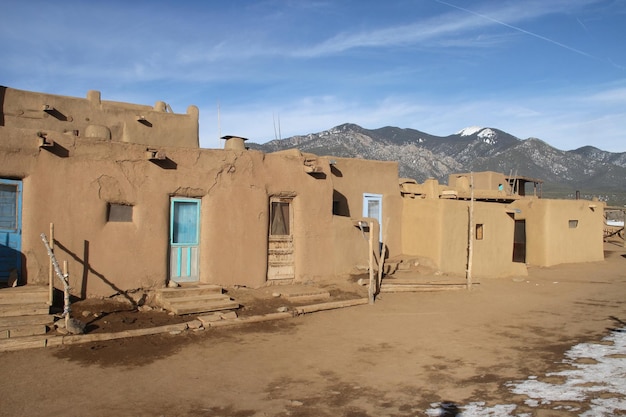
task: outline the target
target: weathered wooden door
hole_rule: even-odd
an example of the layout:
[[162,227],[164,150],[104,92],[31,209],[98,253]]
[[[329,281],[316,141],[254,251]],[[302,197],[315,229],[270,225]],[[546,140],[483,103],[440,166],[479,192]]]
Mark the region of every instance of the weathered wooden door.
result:
[[22,182],[15,180],[0,179],[0,282],[7,282],[12,273],[19,279],[21,272],[22,261],[21,256],[21,228]]
[[191,282],[198,281],[199,277],[199,240],[200,232],[199,228],[200,210],[200,200],[189,198],[171,198],[170,209],[170,280],[177,282]]
[[294,256],[293,225],[293,198],[284,198],[272,197],[270,203],[270,219],[268,249],[268,268],[267,277],[268,281],[289,280],[294,279],[295,275]]

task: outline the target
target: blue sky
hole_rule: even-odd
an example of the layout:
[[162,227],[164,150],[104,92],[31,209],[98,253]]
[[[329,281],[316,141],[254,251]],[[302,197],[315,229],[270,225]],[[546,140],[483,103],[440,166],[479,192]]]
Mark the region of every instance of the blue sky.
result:
[[158,1],[48,1],[8,0],[3,4],[0,31],[0,84],[19,89],[85,98],[87,90],[101,90],[103,99],[151,105],[162,99],[177,113],[184,113],[191,103],[200,107],[200,138],[203,148],[221,147],[219,135],[240,135],[257,142],[322,131],[343,123],[355,123],[370,129],[386,126],[413,128],[444,137],[469,126],[497,127],[520,138],[537,137],[564,151],[589,144],[613,152],[626,152],[626,3],[622,0],[402,0],[378,1],[360,0]]

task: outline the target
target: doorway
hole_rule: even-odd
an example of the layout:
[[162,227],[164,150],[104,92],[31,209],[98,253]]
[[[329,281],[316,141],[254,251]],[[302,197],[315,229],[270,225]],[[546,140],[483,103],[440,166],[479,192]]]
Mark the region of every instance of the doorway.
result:
[[171,198],[170,207],[170,280],[177,282],[195,282],[199,280],[199,240],[200,200],[192,198]]
[[0,179],[0,283],[7,283],[12,276],[18,279],[21,275],[22,262],[21,251],[21,219],[22,197],[22,181],[16,180]]
[[382,219],[382,204],[383,196],[380,194],[372,194],[364,193],[363,196],[363,217],[368,217],[377,219],[379,226],[379,243],[382,243],[383,230]]
[[268,268],[267,277],[268,281],[291,280],[295,278],[294,248],[293,233],[293,198],[286,198],[272,197],[270,200],[270,218],[268,244]]
[[517,262],[524,263],[526,262],[526,220],[515,220],[514,231],[513,259],[513,262]]

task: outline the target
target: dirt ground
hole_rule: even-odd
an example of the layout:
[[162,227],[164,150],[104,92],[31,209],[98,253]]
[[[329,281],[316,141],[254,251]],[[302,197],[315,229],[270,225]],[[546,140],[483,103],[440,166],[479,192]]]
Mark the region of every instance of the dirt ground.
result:
[[[459,416],[465,403],[481,401],[488,405],[515,404],[528,416],[551,417],[578,415],[552,405],[525,406],[523,397],[511,393],[504,383],[559,370],[564,352],[577,343],[597,340],[626,324],[626,249],[607,243],[604,262],[564,265],[548,268],[531,268],[528,276],[483,280],[470,291],[381,294],[375,304],[315,313],[285,320],[171,335],[146,336],[62,347],[0,353],[0,416],[219,416],[223,417],[298,416],[394,417],[423,416],[437,404],[449,404],[440,416]],[[90,323],[92,332],[146,325],[146,319],[158,326],[178,319],[164,313],[123,311],[123,304],[117,313],[105,312]],[[249,302],[246,314],[259,314],[277,305],[262,306]],[[95,313],[99,306],[84,304],[81,308]],[[360,295],[348,293],[334,294],[348,298]]]

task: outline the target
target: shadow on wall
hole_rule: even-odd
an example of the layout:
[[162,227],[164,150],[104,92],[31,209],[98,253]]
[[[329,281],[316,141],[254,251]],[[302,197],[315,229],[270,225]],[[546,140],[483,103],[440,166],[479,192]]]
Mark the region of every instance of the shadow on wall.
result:
[[333,211],[332,211],[334,215],[341,216],[350,217],[350,210],[347,198],[341,193],[336,190],[333,190]]
[[6,87],[2,86],[0,86],[0,126],[4,126],[4,99],[5,95]]
[[111,282],[101,273],[92,268],[89,263],[90,243],[88,240],[84,240],[83,250],[83,254],[82,258],[70,250],[55,238],[55,250],[56,246],[83,266],[80,294],[80,299],[85,299],[87,295],[86,292],[88,278],[90,274],[98,278],[117,293],[123,296],[135,307],[138,307],[135,301],[123,291]]
[[27,281],[27,275],[25,271],[24,265],[26,265],[26,259],[23,253],[3,244],[0,244],[0,284],[11,286],[19,286],[26,285]]

